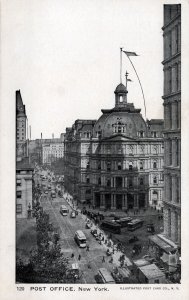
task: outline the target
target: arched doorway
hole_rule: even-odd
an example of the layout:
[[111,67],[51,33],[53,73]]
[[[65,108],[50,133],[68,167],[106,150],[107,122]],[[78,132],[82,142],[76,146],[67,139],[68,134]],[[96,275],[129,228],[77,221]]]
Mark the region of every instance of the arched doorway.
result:
[[140,195],[139,193],[139,208],[145,208],[146,204],[145,197],[145,193],[141,193]]
[[95,193],[95,207],[100,207],[100,193]]
[[116,194],[116,209],[122,209],[122,194]]
[[134,207],[134,195],[130,194],[127,194],[127,197],[128,209],[133,209]]
[[111,209],[111,194],[105,194],[105,208],[107,209]]

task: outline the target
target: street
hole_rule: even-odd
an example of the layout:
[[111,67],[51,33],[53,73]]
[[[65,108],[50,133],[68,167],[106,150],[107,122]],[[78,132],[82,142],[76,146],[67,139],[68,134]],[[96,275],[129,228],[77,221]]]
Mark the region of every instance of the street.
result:
[[[111,271],[112,271],[114,264],[109,263],[110,258],[106,256],[106,251],[107,247],[103,244],[101,246],[92,235],[90,232],[90,229],[85,228],[86,221],[86,216],[80,214],[80,212],[76,218],[70,218],[70,215],[66,216],[62,216],[59,211],[62,204],[67,206],[71,212],[71,208],[72,209],[64,198],[54,198],[51,202],[49,194],[41,197],[41,204],[44,209],[50,216],[50,220],[55,228],[57,228],[60,235],[60,240],[59,242],[63,253],[69,260],[70,264],[74,263],[78,263],[81,271],[83,271],[83,275],[80,280],[81,283],[94,283],[96,282],[94,277],[97,273],[99,268],[104,267]],[[89,245],[89,250],[88,252],[85,247],[84,249],[79,248],[74,239],[74,233],[79,229],[83,231],[87,239],[87,245]],[[80,262],[78,259],[79,255],[81,255]],[[106,262],[102,262],[104,256]],[[74,254],[73,258],[70,257]]]

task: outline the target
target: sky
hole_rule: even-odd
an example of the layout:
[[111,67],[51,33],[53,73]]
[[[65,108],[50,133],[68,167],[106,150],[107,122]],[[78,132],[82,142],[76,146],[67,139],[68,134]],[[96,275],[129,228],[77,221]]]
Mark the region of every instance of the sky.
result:
[[[23,101],[26,106],[28,122],[31,127],[31,139],[40,138],[41,131],[44,138],[50,138],[53,132],[55,137],[59,137],[60,133],[65,132],[66,127],[71,127],[76,119],[98,119],[101,114],[101,109],[113,108],[115,103],[114,98],[114,90],[120,82],[120,47],[124,47],[123,50],[136,52],[139,56],[131,58],[140,77],[145,95],[148,119],[157,118],[163,118],[162,96],[163,92],[163,67],[161,63],[163,59],[163,38],[162,34],[163,18],[163,8],[162,1],[139,0],[97,0],[93,1],[85,0],[34,0],[30,1],[17,0],[4,2],[2,8],[4,15],[9,16],[8,20],[4,18],[3,27],[5,36],[3,36],[5,41],[3,51],[9,62],[4,79],[7,84],[6,77],[11,78],[12,102],[16,101],[14,94],[16,90],[20,89]],[[128,101],[133,102],[136,108],[141,108],[143,117],[145,117],[143,98],[137,78],[127,57],[123,53],[123,83],[125,83],[124,75],[127,70],[132,81],[128,83]]]

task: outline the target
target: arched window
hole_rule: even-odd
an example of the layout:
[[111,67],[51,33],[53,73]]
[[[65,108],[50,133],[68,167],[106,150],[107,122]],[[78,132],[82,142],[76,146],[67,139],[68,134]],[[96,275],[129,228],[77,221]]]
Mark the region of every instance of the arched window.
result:
[[158,177],[154,176],[153,181],[154,184],[157,184],[157,178]]
[[131,161],[129,164],[129,170],[132,170],[133,169],[133,165]]
[[140,185],[143,185],[144,184],[144,180],[145,179],[141,178],[139,180]]
[[86,183],[90,183],[90,179],[88,175],[86,178]]
[[101,170],[101,162],[98,162],[98,170]]
[[89,169],[90,167],[90,165],[88,161],[87,164],[86,168]]
[[111,185],[111,180],[109,179],[107,179],[107,187],[110,187]]
[[143,161],[140,161],[140,170],[144,169],[143,168]]
[[157,162],[155,160],[153,163],[153,169],[157,169]]
[[99,176],[98,181],[98,185],[101,185],[101,178]]
[[108,161],[106,164],[107,164],[107,171],[110,171],[111,169],[111,162]]
[[128,184],[129,188],[133,187],[133,182],[132,178],[129,178],[128,180]]
[[120,162],[117,163],[118,170],[122,170],[122,163]]

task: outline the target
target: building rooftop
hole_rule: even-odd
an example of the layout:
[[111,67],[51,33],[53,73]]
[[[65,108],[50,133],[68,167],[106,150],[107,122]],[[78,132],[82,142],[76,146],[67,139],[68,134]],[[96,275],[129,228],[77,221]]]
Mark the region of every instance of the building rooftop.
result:
[[151,279],[159,277],[165,277],[165,274],[154,264],[151,264],[147,265],[139,267],[139,268],[143,274],[144,274],[146,278]]
[[137,267],[141,267],[147,265],[149,265],[151,263],[145,259],[139,259],[134,261],[133,260],[133,264],[137,266]]
[[124,86],[121,82],[116,88],[114,93],[127,93],[127,91],[125,85]]

